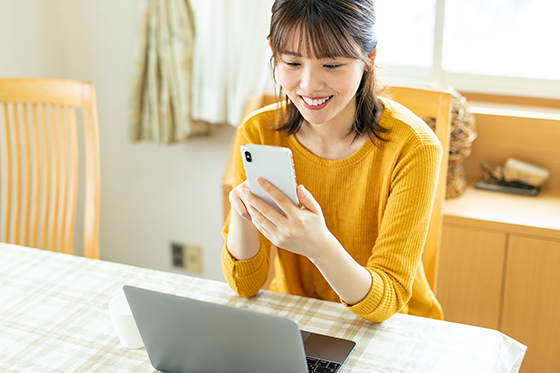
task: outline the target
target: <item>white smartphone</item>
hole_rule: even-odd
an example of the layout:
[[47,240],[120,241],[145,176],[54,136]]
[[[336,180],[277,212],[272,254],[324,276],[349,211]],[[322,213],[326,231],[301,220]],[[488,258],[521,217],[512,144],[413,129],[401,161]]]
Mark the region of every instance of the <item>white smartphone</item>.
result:
[[283,147],[252,144],[243,144],[240,149],[244,167],[251,193],[260,198],[275,208],[282,213],[282,211],[277,205],[256,183],[256,179],[260,177],[268,181],[281,191],[297,206],[299,206],[299,201],[297,197],[297,188],[294,164],[291,149]]

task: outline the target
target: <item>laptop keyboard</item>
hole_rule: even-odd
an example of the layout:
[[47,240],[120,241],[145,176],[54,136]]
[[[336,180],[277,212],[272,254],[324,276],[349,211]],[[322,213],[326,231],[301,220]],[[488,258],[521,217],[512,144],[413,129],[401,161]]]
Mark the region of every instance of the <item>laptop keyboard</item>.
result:
[[310,357],[306,357],[307,361],[308,372],[321,373],[333,373],[337,372],[340,368],[341,364],[325,360]]

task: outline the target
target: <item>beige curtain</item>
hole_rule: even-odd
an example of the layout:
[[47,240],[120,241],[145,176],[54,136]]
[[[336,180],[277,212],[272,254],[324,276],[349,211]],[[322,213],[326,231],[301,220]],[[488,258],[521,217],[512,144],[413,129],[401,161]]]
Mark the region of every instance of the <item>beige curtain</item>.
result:
[[130,138],[134,141],[146,140],[162,144],[168,144],[183,141],[192,136],[207,134],[211,127],[205,123],[194,123],[191,119],[191,98],[192,58],[195,28],[193,13],[189,0],[140,0],[140,11],[139,34],[137,48],[137,57],[135,62],[130,110]]

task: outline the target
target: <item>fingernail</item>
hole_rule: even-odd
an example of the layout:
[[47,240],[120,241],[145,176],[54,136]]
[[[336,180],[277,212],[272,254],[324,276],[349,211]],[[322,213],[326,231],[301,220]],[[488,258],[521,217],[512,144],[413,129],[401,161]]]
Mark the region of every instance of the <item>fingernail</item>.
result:
[[308,192],[307,191],[303,185],[300,185],[301,190],[302,198],[306,196]]
[[256,181],[258,185],[262,186],[264,183],[263,179],[261,178],[257,178]]

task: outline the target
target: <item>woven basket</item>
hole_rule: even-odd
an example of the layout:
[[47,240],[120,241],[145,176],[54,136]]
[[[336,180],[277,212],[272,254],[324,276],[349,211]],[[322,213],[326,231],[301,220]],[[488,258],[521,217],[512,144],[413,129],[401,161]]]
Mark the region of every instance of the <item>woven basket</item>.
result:
[[[465,192],[467,184],[463,162],[463,160],[470,155],[472,142],[476,139],[477,135],[475,118],[470,113],[466,102],[466,98],[462,96],[455,90],[452,95],[452,115],[449,154],[448,170],[446,192],[446,199],[456,198]],[[421,118],[433,129],[435,129],[435,118],[422,116]]]

